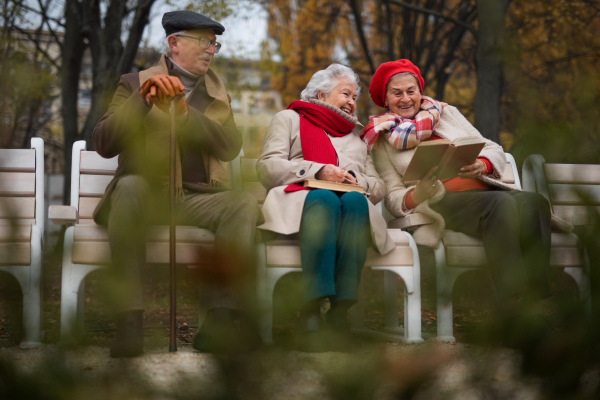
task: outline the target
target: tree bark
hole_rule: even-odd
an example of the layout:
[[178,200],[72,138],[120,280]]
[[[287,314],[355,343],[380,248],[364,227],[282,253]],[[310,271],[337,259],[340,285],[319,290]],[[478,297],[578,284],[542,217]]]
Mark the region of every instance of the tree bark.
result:
[[500,104],[502,91],[504,53],[505,49],[505,16],[510,0],[477,0],[479,20],[479,29],[476,54],[477,76],[477,86],[475,98],[475,126],[483,136],[498,143],[501,124]]
[[83,41],[81,19],[81,10],[80,5],[77,0],[67,0],[65,10],[65,34],[62,46],[61,85],[64,152],[65,165],[63,195],[63,202],[69,203],[70,199],[72,148],[73,144],[78,138],[78,103],[79,81],[85,45]]

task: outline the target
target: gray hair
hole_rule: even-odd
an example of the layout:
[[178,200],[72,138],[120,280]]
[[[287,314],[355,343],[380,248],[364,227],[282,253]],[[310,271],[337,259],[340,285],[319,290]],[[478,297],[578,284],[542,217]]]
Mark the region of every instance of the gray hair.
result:
[[180,31],[171,34],[166,37],[163,41],[163,52],[167,57],[171,57],[172,52],[170,47],[168,41],[171,36],[184,35],[188,34],[187,31]]
[[326,94],[330,94],[341,80],[346,80],[353,84],[356,90],[357,97],[360,93],[359,78],[357,74],[350,68],[340,64],[334,63],[325,69],[317,72],[312,76],[305,89],[301,93],[300,98],[305,101],[318,98],[318,92],[320,91]]

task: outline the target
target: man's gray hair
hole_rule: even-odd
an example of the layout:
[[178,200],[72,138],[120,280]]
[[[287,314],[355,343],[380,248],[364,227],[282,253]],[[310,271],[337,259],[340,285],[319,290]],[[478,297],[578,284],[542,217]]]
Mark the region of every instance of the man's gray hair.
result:
[[186,35],[187,33],[187,31],[181,31],[173,33],[165,38],[163,42],[163,53],[168,57],[170,57],[172,52],[168,42],[169,37],[173,36],[182,35]]
[[300,93],[301,100],[307,101],[311,99],[317,99],[319,90],[320,91],[325,94],[331,93],[341,80],[347,80],[355,86],[357,97],[360,93],[359,78],[357,74],[350,68],[340,64],[334,63],[329,66],[325,69],[317,72],[312,76],[305,89]]

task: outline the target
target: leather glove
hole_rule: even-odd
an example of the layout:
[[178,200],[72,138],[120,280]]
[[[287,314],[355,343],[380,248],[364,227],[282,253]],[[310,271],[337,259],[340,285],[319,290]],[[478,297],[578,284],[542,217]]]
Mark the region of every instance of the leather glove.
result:
[[159,94],[155,95],[152,95],[153,90],[151,89],[149,99],[151,103],[156,106],[165,113],[169,113],[170,104],[170,100],[175,100],[175,115],[179,116],[186,113],[188,110],[187,103],[185,99],[184,92],[182,92],[177,96],[171,99],[166,97]]
[[184,87],[179,78],[164,74],[159,74],[153,76],[143,83],[141,87],[139,88],[138,93],[143,100],[149,105],[155,101],[151,101],[151,97],[158,98],[161,103],[168,103],[170,100],[184,91]]

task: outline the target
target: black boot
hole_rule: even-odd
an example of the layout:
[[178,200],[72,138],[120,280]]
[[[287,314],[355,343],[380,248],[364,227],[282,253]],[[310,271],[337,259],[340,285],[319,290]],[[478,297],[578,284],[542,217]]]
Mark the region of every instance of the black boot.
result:
[[326,315],[326,327],[330,337],[331,351],[348,352],[352,350],[352,341],[351,330],[348,318],[348,310],[352,303],[342,301],[333,305]]
[[115,341],[111,347],[110,352],[110,356],[115,358],[124,357],[135,357],[143,354],[143,310],[136,310],[121,313],[117,315],[117,328]]
[[320,301],[312,301],[305,305],[303,309],[300,313],[300,317],[295,329],[296,339],[296,346],[297,350],[305,352],[325,352],[330,350],[329,339],[328,341],[327,333],[323,328],[323,322],[320,310]]

